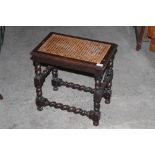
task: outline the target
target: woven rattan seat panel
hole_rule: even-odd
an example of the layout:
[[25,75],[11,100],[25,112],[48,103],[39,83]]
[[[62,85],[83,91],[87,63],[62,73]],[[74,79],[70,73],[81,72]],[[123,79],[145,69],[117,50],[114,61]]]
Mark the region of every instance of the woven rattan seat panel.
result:
[[52,34],[39,49],[38,51],[41,52],[48,54],[50,54],[64,57],[78,60],[95,63],[101,63],[101,62],[107,53],[111,45],[99,42],[82,39],[77,38],[63,35],[56,34]]

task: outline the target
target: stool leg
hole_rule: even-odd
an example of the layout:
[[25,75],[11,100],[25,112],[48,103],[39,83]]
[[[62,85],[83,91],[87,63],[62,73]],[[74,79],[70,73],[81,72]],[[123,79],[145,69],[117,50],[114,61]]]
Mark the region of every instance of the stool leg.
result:
[[0,93],[0,100],[4,99],[3,98],[3,97]]
[[44,102],[43,104],[42,90],[42,86],[43,84],[41,80],[41,65],[38,63],[34,63],[35,71],[36,76],[35,76],[34,80],[34,84],[36,89],[36,93],[37,97],[36,95],[36,102],[37,108],[40,112],[41,111],[43,110]]
[[57,68],[53,68],[52,73],[53,77],[52,80],[53,90],[56,91],[58,90],[58,83],[59,81],[58,76],[58,72]]
[[102,89],[100,87],[101,82],[101,78],[97,78],[99,77],[95,78],[95,86],[94,101],[94,112],[96,113],[97,119],[94,119],[93,122],[94,125],[97,126],[99,125],[100,113],[100,104],[102,97]]
[[[105,93],[104,92],[105,102],[106,104],[110,104],[110,101],[112,93],[111,87],[112,87],[113,72],[113,57],[110,61],[105,74],[104,81],[108,80],[109,81],[107,85],[104,89]],[[110,78],[110,82],[109,80]]]
[[144,35],[146,27],[145,26],[141,26],[140,31],[139,33],[138,28],[137,26],[135,27],[136,39],[137,42],[136,49],[138,52],[141,48]]

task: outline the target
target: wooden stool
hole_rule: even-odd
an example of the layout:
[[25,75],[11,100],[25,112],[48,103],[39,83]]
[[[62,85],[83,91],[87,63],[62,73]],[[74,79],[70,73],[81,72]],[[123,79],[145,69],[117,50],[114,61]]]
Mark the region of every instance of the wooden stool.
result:
[[[62,34],[54,33],[50,33],[32,52],[32,59],[34,64],[36,77],[34,79],[34,84],[36,88],[36,93],[37,95],[36,100],[36,104],[39,111],[43,110],[43,107],[48,106],[53,107],[57,109],[66,110],[73,113],[82,115],[83,116],[87,116],[88,118],[93,120],[93,123],[96,127],[99,123],[100,117],[100,103],[103,96],[105,99],[105,103],[109,105],[112,92],[111,90],[113,75],[113,61],[115,54],[117,50],[117,46],[116,44],[104,42],[93,40],[77,37]],[[69,87],[73,89],[77,89],[81,91],[88,92],[94,95],[94,109],[89,111],[83,110],[80,108],[73,107],[52,101],[50,101],[46,98],[43,97],[42,92],[42,87],[46,77],[50,74],[51,70],[53,75],[52,82],[53,90],[57,91],[59,86],[64,86]],[[87,73],[92,74],[95,79],[95,88],[92,88],[81,85],[68,82],[64,82],[62,79],[58,78],[58,68],[65,69],[69,69],[73,71],[77,71],[83,73]],[[46,65],[46,69],[42,71],[41,67]]]

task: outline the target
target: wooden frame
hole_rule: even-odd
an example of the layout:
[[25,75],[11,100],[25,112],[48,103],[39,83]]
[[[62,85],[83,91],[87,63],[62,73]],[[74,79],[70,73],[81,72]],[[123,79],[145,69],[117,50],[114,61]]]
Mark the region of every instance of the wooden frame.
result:
[[[108,104],[110,103],[111,93],[112,93],[111,89],[113,76],[113,63],[114,57],[117,51],[117,46],[116,44],[108,43],[112,45],[111,46],[107,54],[102,61],[100,66],[98,66],[94,63],[90,63],[78,60],[56,56],[55,55],[38,52],[39,47],[54,33],[50,33],[32,52],[31,54],[35,69],[35,73],[36,75],[34,79],[34,84],[36,88],[37,97],[36,98],[36,104],[38,108],[39,111],[43,110],[43,107],[48,106],[63,110],[67,110],[68,112],[72,112],[76,114],[79,114],[83,116],[87,116],[88,118],[93,120],[93,124],[96,126],[99,125],[100,115],[100,103],[102,98],[105,98],[105,103]],[[89,111],[83,110],[81,108],[71,107],[69,105],[65,105],[61,103],[57,103],[53,101],[52,102],[48,100],[49,99],[43,97],[42,93],[42,89],[43,83],[44,83],[46,78],[50,73],[52,70],[52,73],[53,77],[51,81],[53,88],[54,91],[57,91],[60,86],[65,86],[69,88],[76,89],[77,89],[81,91],[88,92],[94,95],[94,109]],[[71,82],[66,82],[59,78],[58,77],[58,70],[59,68],[64,69],[69,69],[73,71],[77,71],[83,73],[88,73],[93,75],[95,80],[95,88],[92,88],[75,84]],[[86,39],[86,40],[95,41],[89,39],[72,36],[67,35],[67,36],[75,38]],[[46,69],[42,71],[42,64],[47,65]],[[60,34],[63,35],[65,34]],[[101,41],[96,41],[99,42]],[[104,43],[106,42],[101,42]]]

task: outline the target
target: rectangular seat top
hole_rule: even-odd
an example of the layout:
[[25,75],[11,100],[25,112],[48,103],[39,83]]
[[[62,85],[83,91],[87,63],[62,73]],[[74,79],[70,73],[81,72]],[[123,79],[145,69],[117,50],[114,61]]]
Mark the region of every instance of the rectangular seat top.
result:
[[81,38],[67,35],[55,33],[50,33],[46,38],[36,50],[37,52],[50,55],[53,56],[58,56],[67,58],[75,60],[79,60],[84,62],[88,62],[96,64],[102,63],[101,62],[110,50],[113,44],[111,43],[107,43],[99,41]]

